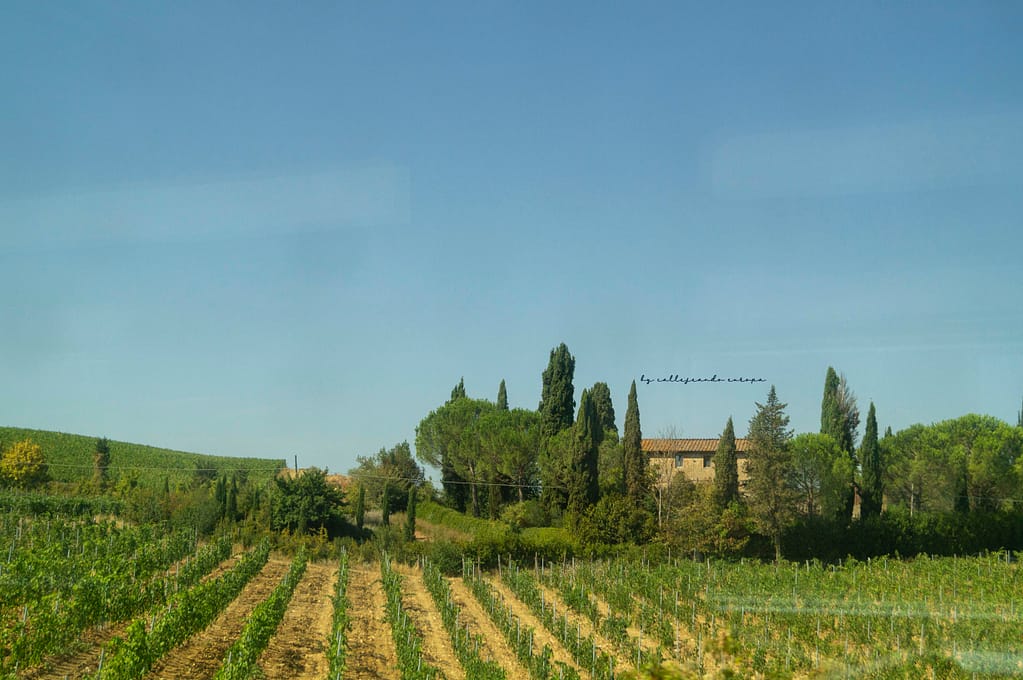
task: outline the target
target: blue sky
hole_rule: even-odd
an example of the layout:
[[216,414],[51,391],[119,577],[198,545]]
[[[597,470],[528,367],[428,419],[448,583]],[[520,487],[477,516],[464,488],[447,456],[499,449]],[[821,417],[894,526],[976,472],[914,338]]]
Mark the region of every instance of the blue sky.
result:
[[[344,472],[361,456],[406,439],[463,375],[470,396],[493,398],[505,378],[511,405],[535,409],[550,349],[564,341],[576,358],[576,390],[605,380],[622,422],[629,383],[641,376],[758,376],[775,385],[797,431],[816,431],[825,370],[830,364],[846,375],[864,410],[873,399],[882,429],[984,412],[1014,423],[1023,393],[1023,47],[1023,10],[1016,3],[646,3],[625,7],[540,3],[8,3],[0,9],[0,422],[219,454],[281,457]],[[639,385],[643,435],[717,436],[730,415],[742,433],[767,384]]]

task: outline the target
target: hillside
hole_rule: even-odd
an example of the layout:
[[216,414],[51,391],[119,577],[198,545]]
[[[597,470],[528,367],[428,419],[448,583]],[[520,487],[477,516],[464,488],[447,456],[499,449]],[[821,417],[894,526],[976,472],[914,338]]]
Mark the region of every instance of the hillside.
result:
[[[110,452],[109,478],[115,483],[121,479],[136,476],[140,485],[161,486],[166,478],[171,486],[190,480],[196,473],[197,468],[210,471],[205,474],[218,476],[238,471],[255,481],[269,478],[286,465],[283,459],[270,459],[216,456],[167,449],[139,444],[109,440]],[[0,442],[5,448],[17,441],[29,439],[41,446],[52,480],[64,482],[77,482],[91,479],[93,472],[93,457],[97,437],[40,430],[0,426]]]

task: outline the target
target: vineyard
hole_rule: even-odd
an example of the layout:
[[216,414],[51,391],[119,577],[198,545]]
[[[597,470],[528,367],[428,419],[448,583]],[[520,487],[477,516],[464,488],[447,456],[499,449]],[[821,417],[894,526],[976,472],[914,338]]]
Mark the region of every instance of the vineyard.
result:
[[7,515],[0,522],[0,671],[3,678],[86,678],[97,680],[144,678],[339,678],[609,680],[652,664],[671,663],[690,677],[835,677],[915,677],[931,669],[940,677],[1010,677],[1023,675],[1023,618],[1016,602],[1022,585],[1017,562],[1006,552],[982,557],[851,562],[839,565],[703,562],[675,559],[656,564],[640,560],[500,562],[498,569],[483,570],[467,558],[458,575],[446,575],[425,557],[408,566],[383,555],[373,563],[350,562],[347,552],[331,562],[309,562],[303,550],[288,558],[272,551],[268,540],[244,550],[225,537],[199,544],[187,530],[171,533],[75,518],[18,518]]
[[[241,471],[254,483],[261,483],[271,478],[285,466],[285,461],[254,458],[217,456],[183,452],[145,445],[110,440],[110,476],[116,480],[130,477],[141,485],[155,488],[162,487],[166,480],[172,487],[189,481],[197,468],[209,470],[211,477]],[[39,445],[49,468],[49,474],[55,481],[72,483],[87,481],[93,476],[93,460],[96,438],[82,435],[11,427],[0,427],[0,443],[8,446],[17,441],[27,439]]]

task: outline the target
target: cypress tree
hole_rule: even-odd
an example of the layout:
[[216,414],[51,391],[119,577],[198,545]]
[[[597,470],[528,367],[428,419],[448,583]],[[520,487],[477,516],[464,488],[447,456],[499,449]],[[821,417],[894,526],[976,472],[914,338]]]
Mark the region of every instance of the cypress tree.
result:
[[500,383],[497,398],[497,408],[505,411],[509,410],[505,382],[503,378]]
[[460,398],[466,398],[467,394],[464,385],[464,376],[452,390],[451,395],[449,401],[450,402]]
[[381,518],[381,524],[388,527],[390,523],[389,518],[391,510],[391,488],[389,483],[385,483],[382,495],[381,508],[382,515]]
[[564,342],[551,351],[548,367],[542,373],[542,392],[539,406],[541,435],[543,440],[548,440],[559,432],[572,426],[575,406],[573,381],[575,361]]
[[219,478],[216,483],[215,490],[215,499],[219,508],[219,513],[221,518],[225,517],[227,513],[227,486],[226,475]]
[[101,490],[106,487],[108,480],[108,471],[110,460],[110,454],[109,443],[106,437],[96,439],[94,458],[94,481],[97,487]]
[[597,470],[599,440],[597,436],[599,425],[594,407],[588,391],[584,389],[581,396],[578,416],[575,425],[574,443],[569,474],[569,488],[568,509],[577,519],[599,499],[598,468]]
[[238,513],[238,505],[237,501],[238,491],[237,480],[233,476],[232,478],[231,484],[227,492],[226,503],[226,515],[229,520],[234,521],[237,519]]
[[862,475],[860,517],[864,519],[880,513],[882,506],[883,493],[882,464],[878,437],[875,407],[872,401],[869,407],[864,437],[860,449],[859,457],[862,464]]
[[837,393],[839,385],[839,376],[833,367],[829,366],[827,370],[821,406],[821,433],[831,435],[837,442],[841,443],[840,433],[842,426],[837,407]]
[[[448,451],[444,451],[439,462],[442,486],[450,504],[460,512],[465,512],[469,497],[469,487],[463,477],[457,473]],[[452,390],[447,405],[459,399],[467,398],[463,376]]]
[[1017,427],[1023,428],[1023,402],[1021,402],[1021,408],[1019,412],[1018,410]]
[[404,535],[406,541],[415,541],[416,510],[417,494],[414,484],[409,490],[406,512],[406,519]]
[[730,416],[720,437],[713,461],[715,467],[714,490],[714,499],[720,510],[726,508],[729,504],[740,501],[736,441],[734,430],[733,421]]
[[624,478],[623,482],[626,494],[632,504],[638,506],[645,503],[649,490],[649,482],[647,461],[641,447],[642,436],[640,422],[640,416],[635,381],[633,380],[629,391],[622,443],[623,449],[623,468]]
[[590,390],[590,396],[596,411],[600,425],[601,431],[613,431],[617,436],[618,430],[615,421],[615,414],[612,402],[610,390],[608,386],[605,382],[596,382]]
[[354,511],[356,527],[361,531],[364,526],[365,500],[365,488],[361,483],[358,488],[358,492]]
[[[854,394],[849,388],[844,376],[839,376],[833,368],[829,366],[826,375],[821,411],[821,433],[831,435],[850,459],[852,469],[856,469],[855,441],[859,420],[859,415]],[[850,520],[855,499],[854,480],[850,478],[848,486],[844,493],[844,502],[842,506],[840,519]]]

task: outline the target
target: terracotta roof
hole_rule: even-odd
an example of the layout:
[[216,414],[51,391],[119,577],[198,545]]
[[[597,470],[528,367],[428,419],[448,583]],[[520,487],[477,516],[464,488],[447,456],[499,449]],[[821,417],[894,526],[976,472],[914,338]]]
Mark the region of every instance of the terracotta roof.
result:
[[[641,450],[646,453],[665,455],[673,455],[677,453],[715,453],[719,440],[719,438],[687,438],[683,439],[641,439]],[[749,440],[744,438],[736,438],[736,448],[738,452],[744,452],[748,450]]]

